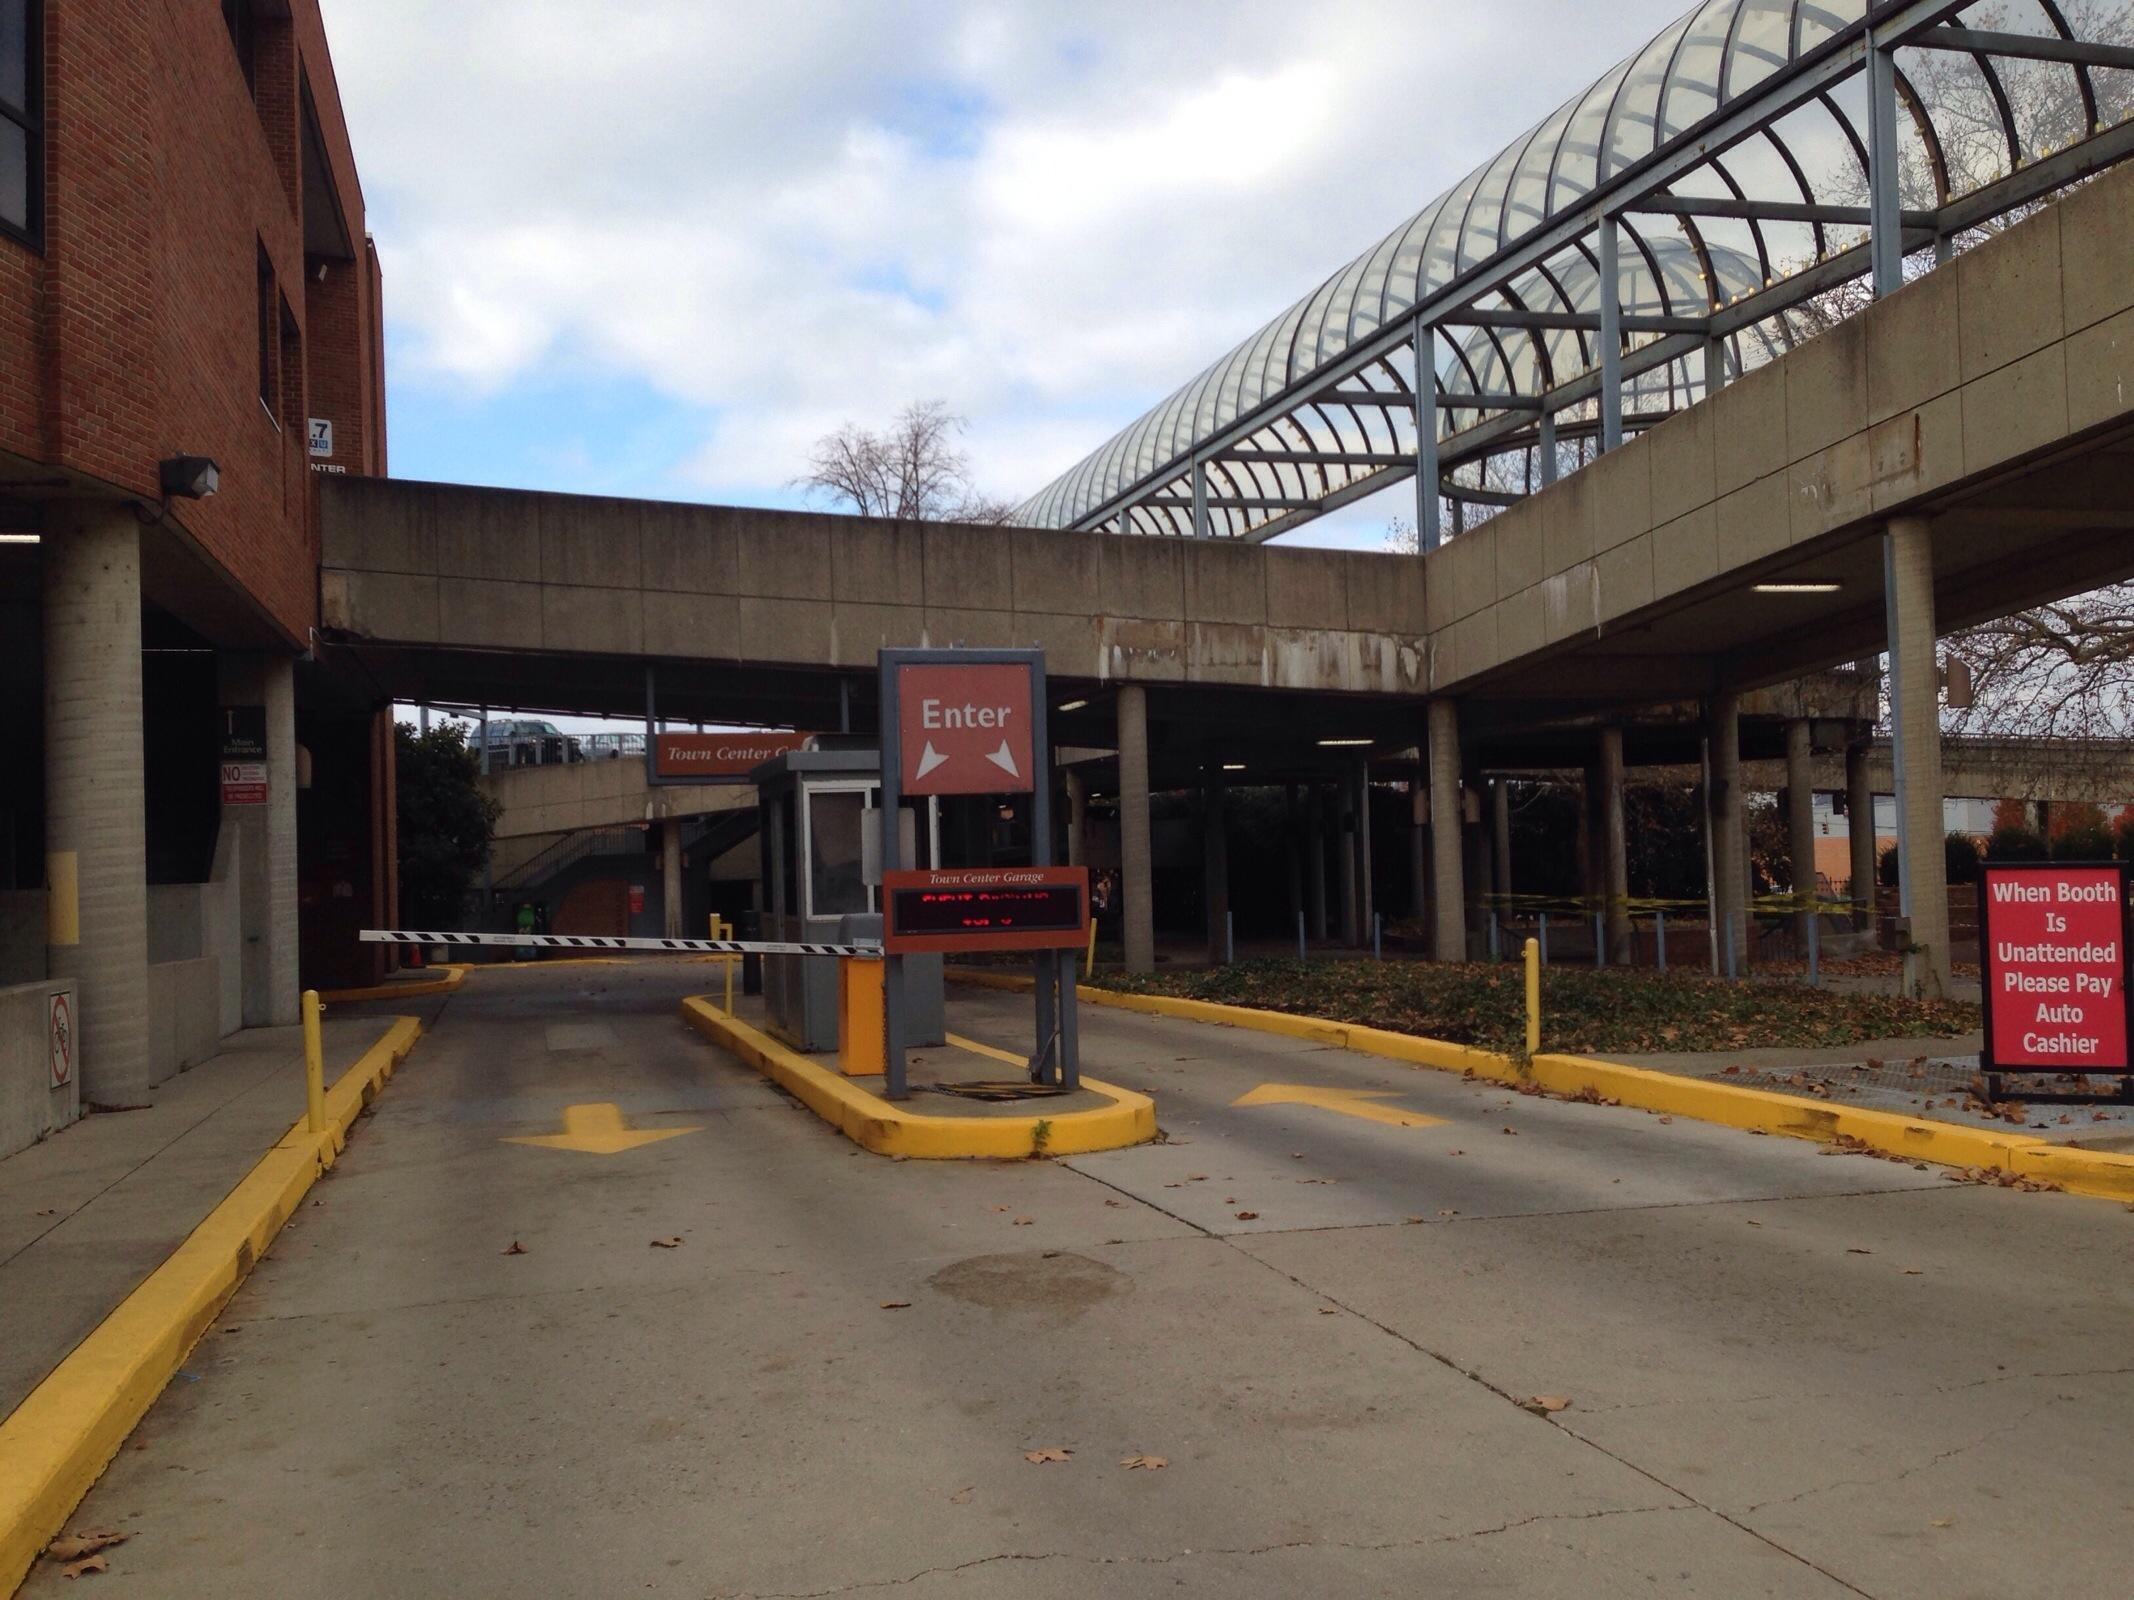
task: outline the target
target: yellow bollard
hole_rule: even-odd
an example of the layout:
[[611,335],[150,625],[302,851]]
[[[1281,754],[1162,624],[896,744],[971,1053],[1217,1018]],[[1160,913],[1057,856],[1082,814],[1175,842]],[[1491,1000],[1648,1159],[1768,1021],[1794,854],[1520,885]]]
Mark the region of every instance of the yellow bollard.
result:
[[1537,939],[1529,938],[1524,943],[1526,1015],[1525,1046],[1529,1058],[1539,1053],[1541,1041],[1541,993],[1539,944]]
[[[734,976],[736,964],[743,958],[735,954],[729,953],[724,956],[724,1001],[726,1014],[730,1017],[735,1016],[734,995]],[[734,923],[715,918],[713,938],[731,940],[734,936]]]
[[305,1064],[308,1126],[314,1136],[323,1134],[326,1130],[320,1015],[323,1008],[317,990],[305,990],[301,998],[301,1007]]
[[1084,979],[1088,979],[1093,975],[1094,955],[1097,939],[1097,924],[1093,916],[1090,921],[1085,960]]

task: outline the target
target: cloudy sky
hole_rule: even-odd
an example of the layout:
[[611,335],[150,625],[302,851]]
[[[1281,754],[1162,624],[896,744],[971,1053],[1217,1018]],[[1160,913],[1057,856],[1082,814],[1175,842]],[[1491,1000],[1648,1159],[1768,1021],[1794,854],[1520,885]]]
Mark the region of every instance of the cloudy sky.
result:
[[[982,491],[1009,500],[1031,493],[1665,26],[1688,0],[1231,0],[843,0],[614,0],[324,0],[335,60],[386,277],[392,470],[403,476],[743,504],[792,504],[811,441],[847,420],[878,426],[911,399],[941,399],[971,421],[967,444]],[[1375,540],[1370,512],[1320,536]]]

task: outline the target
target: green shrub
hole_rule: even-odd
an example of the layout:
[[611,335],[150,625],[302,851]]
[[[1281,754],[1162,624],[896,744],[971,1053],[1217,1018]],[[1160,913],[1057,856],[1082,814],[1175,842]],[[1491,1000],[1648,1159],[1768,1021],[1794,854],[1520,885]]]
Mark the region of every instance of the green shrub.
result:
[[1951,885],[1970,884],[1978,881],[1981,863],[1980,849],[1976,840],[1967,833],[1953,832],[1947,835],[1945,842],[1945,862],[1946,882]]
[[2049,858],[2045,840],[2034,830],[2023,826],[2002,825],[1995,828],[1986,843],[1986,859],[1993,861],[2041,861]]

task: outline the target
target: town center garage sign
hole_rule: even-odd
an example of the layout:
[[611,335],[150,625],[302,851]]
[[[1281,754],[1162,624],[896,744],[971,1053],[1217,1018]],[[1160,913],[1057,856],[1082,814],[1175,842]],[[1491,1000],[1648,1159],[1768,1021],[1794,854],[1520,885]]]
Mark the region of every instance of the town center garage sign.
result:
[[2128,982],[2128,867],[2118,863],[1988,863],[1981,882],[1981,968],[1986,1027],[1980,1066],[1987,1071],[2122,1074],[2130,1071]]

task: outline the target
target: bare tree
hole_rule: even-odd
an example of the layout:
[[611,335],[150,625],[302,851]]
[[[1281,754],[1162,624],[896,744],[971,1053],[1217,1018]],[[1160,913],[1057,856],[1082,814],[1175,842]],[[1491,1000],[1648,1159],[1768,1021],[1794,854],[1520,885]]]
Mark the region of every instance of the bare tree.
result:
[[969,459],[956,443],[967,424],[941,400],[908,403],[890,427],[878,433],[850,422],[817,441],[809,457],[809,470],[795,484],[828,500],[834,506],[868,517],[998,524],[1008,522],[1013,507],[978,494],[971,479]]

